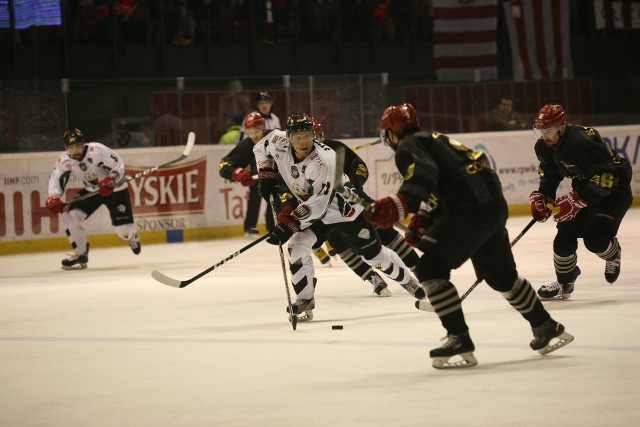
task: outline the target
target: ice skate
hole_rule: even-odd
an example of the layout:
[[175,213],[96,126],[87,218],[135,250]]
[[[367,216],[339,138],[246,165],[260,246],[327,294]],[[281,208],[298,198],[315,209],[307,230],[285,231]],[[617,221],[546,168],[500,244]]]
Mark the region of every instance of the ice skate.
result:
[[260,232],[259,231],[257,228],[253,227],[250,228],[246,229],[245,230],[244,237],[253,239],[259,237]]
[[605,270],[605,276],[606,280],[609,284],[613,284],[619,276],[621,268],[621,249],[619,249],[617,254],[615,258],[611,260],[606,261]]
[[372,284],[373,288],[373,294],[383,297],[388,297],[392,295],[386,283],[377,272],[372,272],[367,280]]
[[74,270],[85,269],[87,268],[89,247],[89,243],[87,243],[85,253],[81,255],[74,254],[68,258],[62,260],[61,264],[62,264],[61,268],[64,270]]
[[421,300],[425,299],[426,295],[424,290],[417,281],[412,276],[407,283],[401,285],[404,289],[417,299]]
[[325,250],[321,247],[313,251],[314,255],[318,258],[322,265],[329,267],[331,267],[330,257],[329,256]]
[[[432,366],[437,369],[445,369],[471,367],[477,365],[477,361],[473,353],[475,347],[471,339],[468,331],[457,335],[446,335],[447,342],[440,347],[430,351],[430,356],[433,360]],[[451,361],[451,357],[460,356],[461,360],[457,360]]]
[[[309,321],[313,319],[313,313],[312,311],[315,307],[315,300],[313,298],[306,300],[300,299],[293,303],[291,307],[293,311],[293,315],[297,315],[297,322],[304,322]],[[292,314],[290,313],[289,317],[289,321],[292,321]],[[286,308],[287,312],[289,312],[289,307]]]
[[[574,338],[573,336],[564,331],[564,326],[550,318],[540,326],[532,328],[534,337],[530,344],[531,348],[544,355],[554,351],[570,343]],[[559,340],[552,344],[551,341],[555,338]]]
[[557,281],[550,284],[541,286],[538,291],[538,295],[541,300],[569,299],[574,289],[574,284],[576,279],[581,273],[579,267],[576,267],[573,274],[573,278],[567,283],[561,283]]
[[141,251],[141,246],[139,237],[136,234],[132,239],[128,240],[128,243],[132,251],[135,255],[138,255]]

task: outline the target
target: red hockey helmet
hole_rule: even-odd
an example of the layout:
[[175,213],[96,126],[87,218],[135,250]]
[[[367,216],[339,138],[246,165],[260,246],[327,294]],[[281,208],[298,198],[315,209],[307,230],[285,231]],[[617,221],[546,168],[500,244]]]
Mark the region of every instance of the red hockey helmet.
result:
[[561,126],[567,123],[567,117],[566,113],[561,105],[547,104],[541,108],[536,117],[534,121],[535,128],[540,129],[544,129]]
[[416,110],[411,104],[405,103],[400,105],[388,107],[384,112],[380,120],[380,124],[379,127],[382,134],[387,130],[391,130],[393,133],[398,135],[403,133],[407,128],[412,127],[419,126]]
[[247,129],[257,127],[261,127],[259,126],[265,127],[265,121],[264,119],[260,113],[255,112],[247,115],[244,120],[244,128]]
[[320,140],[320,141],[324,140],[324,135],[323,128],[322,124],[313,117],[309,118],[313,124],[313,125],[315,132],[316,138]]

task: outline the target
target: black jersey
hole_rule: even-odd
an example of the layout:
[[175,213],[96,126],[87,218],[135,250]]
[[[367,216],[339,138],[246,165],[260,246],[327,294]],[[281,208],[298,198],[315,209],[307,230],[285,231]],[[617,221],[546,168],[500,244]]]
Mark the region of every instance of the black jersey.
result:
[[250,165],[251,167],[251,174],[253,175],[257,174],[257,170],[255,156],[253,151],[254,145],[252,138],[246,137],[237,144],[219,163],[219,173],[221,177],[232,181],[232,174],[234,169],[238,167],[244,168]]
[[396,166],[405,179],[399,190],[407,199],[410,212],[416,212],[421,201],[429,201],[433,192],[446,207],[447,212],[452,213],[464,214],[470,211],[492,211],[497,208],[507,208],[498,176],[491,168],[488,160],[483,152],[471,150],[452,138],[434,131],[423,131],[404,137],[395,154]]
[[345,154],[344,169],[344,173],[347,174],[354,187],[358,189],[364,185],[369,176],[369,172],[365,162],[355,153],[355,151],[342,142],[337,140],[325,139],[324,138],[323,143],[331,148],[335,151],[340,147],[343,147]]
[[572,188],[578,191],[578,195],[592,205],[596,205],[609,195],[619,192],[629,192],[632,173],[629,162],[620,156],[608,145],[604,142],[597,131],[593,128],[576,125],[567,125],[565,133],[560,139],[557,145],[550,147],[545,144],[544,140],[540,139],[535,143],[535,152],[540,163],[539,168],[540,182],[539,191],[552,198],[556,198],[556,191],[560,183],[565,178],[572,179]]

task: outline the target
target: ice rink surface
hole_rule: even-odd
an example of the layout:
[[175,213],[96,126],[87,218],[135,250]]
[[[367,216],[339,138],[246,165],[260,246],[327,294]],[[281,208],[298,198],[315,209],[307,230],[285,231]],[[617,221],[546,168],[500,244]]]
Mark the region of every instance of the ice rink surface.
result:
[[[0,425],[7,426],[465,426],[640,426],[640,266],[640,210],[634,209],[624,219],[619,236],[623,252],[621,277],[612,287],[604,282],[604,262],[580,246],[578,254],[581,273],[571,300],[545,302],[546,309],[576,337],[573,343],[545,357],[530,349],[531,328],[498,294],[481,283],[463,303],[476,351],[478,367],[444,371],[432,369],[428,351],[446,334],[435,314],[415,310],[412,297],[396,284],[391,284],[392,298],[372,297],[370,285],[360,280],[338,259],[331,268],[317,266],[316,317],[293,331],[285,313],[286,295],[277,248],[263,242],[183,289],[171,288],[154,281],[149,274],[155,269],[180,280],[192,277],[249,243],[243,238],[183,244],[143,245],[140,256],[134,256],[124,242],[120,248],[91,249],[88,270],[63,272],[59,266],[64,252],[0,257]],[[554,281],[551,246],[556,224],[551,221],[535,225],[513,248],[520,273],[536,287]],[[462,295],[475,280],[468,262],[451,277]],[[513,239],[530,219],[516,216],[507,222]],[[344,330],[332,330],[332,325],[343,325]]]

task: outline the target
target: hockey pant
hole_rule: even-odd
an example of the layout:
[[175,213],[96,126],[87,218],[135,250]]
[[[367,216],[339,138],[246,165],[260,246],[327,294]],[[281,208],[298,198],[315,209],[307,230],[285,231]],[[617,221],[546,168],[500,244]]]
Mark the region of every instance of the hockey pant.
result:
[[310,227],[293,235],[288,244],[289,261],[294,289],[299,299],[308,299],[313,298],[315,288],[313,279],[315,275],[313,263],[311,256],[313,247],[325,241],[327,235],[330,231],[338,233],[342,238],[349,242],[354,252],[362,257],[367,266],[379,269],[389,278],[401,284],[406,284],[411,279],[410,271],[397,254],[382,245],[374,226],[360,214],[354,221],[338,223],[327,225],[317,221]]
[[578,239],[582,238],[586,249],[605,260],[610,260],[616,256],[619,246],[616,236],[621,223],[633,200],[631,194],[626,192],[621,194],[615,194],[608,197],[599,205],[595,207],[589,207],[582,209],[572,221],[557,223],[557,233],[553,243],[554,264],[557,280],[561,283],[566,283],[575,278],[574,271],[577,264],[577,253]]
[[[104,204],[109,211],[112,224],[115,228],[115,232],[122,239],[127,241],[136,239],[136,226],[133,220],[130,198],[128,188],[113,193],[106,197],[97,195],[77,202],[72,205],[70,210],[62,215],[62,220],[65,227],[65,232],[68,237],[74,252],[77,256],[86,253],[86,233],[83,225],[84,221],[94,213],[98,208]],[[83,189],[79,194],[81,195],[88,192]]]
[[[335,230],[331,230],[328,235],[328,243],[335,249],[342,260],[357,275],[364,280],[368,280],[374,271],[369,264],[366,263],[364,259],[353,250],[344,236]],[[388,248],[397,253],[406,266],[411,270],[415,266],[419,257],[415,251],[394,228],[383,229],[375,228],[383,245]]]
[[459,268],[466,260],[471,259],[477,276],[485,280],[491,288],[501,293],[513,307],[534,327],[543,324],[550,316],[538,299],[532,286],[527,280],[519,277],[506,228],[507,212],[505,208],[486,216],[472,213],[468,216],[456,215],[446,215],[437,219],[434,225],[427,233],[428,237],[420,242],[420,248],[424,253],[419,259],[415,272],[423,287],[429,300],[449,334],[459,334],[468,330],[464,317],[459,295],[455,287],[450,281],[451,270]]

